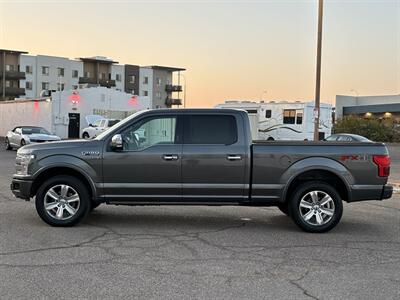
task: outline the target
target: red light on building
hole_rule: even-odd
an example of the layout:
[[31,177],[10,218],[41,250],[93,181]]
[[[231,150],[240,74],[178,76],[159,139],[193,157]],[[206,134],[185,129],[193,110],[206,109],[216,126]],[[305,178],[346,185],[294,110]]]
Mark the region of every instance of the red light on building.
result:
[[70,101],[74,104],[78,103],[80,100],[80,96],[78,92],[77,91],[73,91],[75,92],[71,92],[73,93],[68,97]]
[[129,104],[133,106],[136,106],[138,103],[138,97],[136,96],[132,96],[129,100]]

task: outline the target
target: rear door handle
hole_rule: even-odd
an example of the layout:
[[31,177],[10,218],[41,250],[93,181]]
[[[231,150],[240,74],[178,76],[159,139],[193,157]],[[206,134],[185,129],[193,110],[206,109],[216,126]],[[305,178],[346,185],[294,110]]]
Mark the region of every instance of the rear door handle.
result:
[[228,154],[227,159],[231,161],[237,160],[241,160],[242,158],[242,156],[240,155],[229,155]]
[[164,156],[163,154],[163,159],[167,161],[178,160],[179,156],[178,158],[178,155],[174,154],[165,154]]

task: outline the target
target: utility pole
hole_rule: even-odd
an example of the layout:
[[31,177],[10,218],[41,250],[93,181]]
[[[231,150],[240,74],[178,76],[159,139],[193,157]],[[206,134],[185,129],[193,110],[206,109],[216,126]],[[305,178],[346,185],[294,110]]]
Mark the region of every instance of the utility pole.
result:
[[314,122],[314,141],[319,141],[319,128],[320,106],[320,89],[321,67],[321,60],[322,38],[322,31],[323,9],[323,0],[319,0],[318,7],[318,24],[317,47],[317,52],[316,75],[316,80],[315,95]]

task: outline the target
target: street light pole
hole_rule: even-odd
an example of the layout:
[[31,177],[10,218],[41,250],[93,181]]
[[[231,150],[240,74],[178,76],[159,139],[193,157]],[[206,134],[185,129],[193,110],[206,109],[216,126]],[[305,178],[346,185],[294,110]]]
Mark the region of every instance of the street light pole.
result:
[[319,128],[320,106],[320,89],[321,67],[321,60],[322,38],[322,31],[323,9],[323,0],[319,0],[318,7],[318,24],[317,47],[317,52],[316,75],[315,99],[314,118],[315,116],[314,125],[314,141],[319,141]]

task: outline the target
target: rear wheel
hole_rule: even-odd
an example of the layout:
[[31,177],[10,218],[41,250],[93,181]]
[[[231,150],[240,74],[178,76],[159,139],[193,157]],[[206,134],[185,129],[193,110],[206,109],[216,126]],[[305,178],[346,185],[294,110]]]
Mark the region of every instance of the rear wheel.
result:
[[21,148],[22,147],[26,145],[26,143],[24,139],[22,139],[20,143]]
[[326,232],[334,228],[339,222],[342,216],[343,208],[341,197],[334,187],[323,182],[314,181],[304,183],[295,190],[289,202],[289,213],[295,223],[303,230],[307,232],[320,233]]
[[56,176],[44,182],[38,190],[35,203],[37,212],[44,222],[53,226],[72,226],[82,221],[88,214],[90,210],[90,197],[87,189],[76,177],[60,175],[61,176]]
[[9,140],[6,136],[5,140],[5,144],[6,150],[12,150],[12,148],[9,142]]

